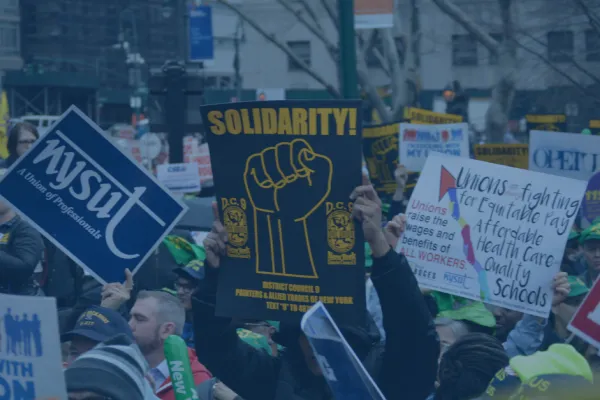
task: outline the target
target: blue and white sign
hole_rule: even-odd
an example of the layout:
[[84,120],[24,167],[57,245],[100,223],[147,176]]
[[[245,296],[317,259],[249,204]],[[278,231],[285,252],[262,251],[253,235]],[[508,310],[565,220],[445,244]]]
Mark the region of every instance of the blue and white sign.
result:
[[157,166],[157,179],[174,194],[182,194],[197,193],[201,191],[201,182],[198,164],[194,162],[192,163],[166,164],[161,164]]
[[201,62],[207,60],[212,60],[214,57],[214,42],[212,22],[212,10],[210,6],[203,6],[202,5],[192,7],[189,13],[189,62]]
[[324,376],[330,387],[335,400],[361,400],[365,399],[384,400],[386,399],[343,336],[322,302],[318,302],[306,312],[301,321],[301,327],[311,346]]
[[583,135],[581,134],[532,130],[530,134],[529,145],[529,170],[535,171],[587,181],[593,176],[595,172],[600,171],[600,136]]
[[42,138],[8,170],[0,182],[0,196],[31,222],[43,234],[102,283],[123,281],[125,268],[136,271],[170,231],[187,210],[186,206],[178,201],[149,173],[112,143],[97,126],[75,106],[71,106]]
[[66,399],[67,395],[62,365],[56,303],[55,298],[6,295],[0,293],[0,399],[44,399],[51,400]]

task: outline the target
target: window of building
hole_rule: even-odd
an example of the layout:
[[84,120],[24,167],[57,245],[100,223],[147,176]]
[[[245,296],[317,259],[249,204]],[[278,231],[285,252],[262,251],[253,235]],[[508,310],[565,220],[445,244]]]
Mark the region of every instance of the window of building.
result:
[[[499,61],[498,56],[498,55],[491,52],[487,52],[489,53],[489,64],[492,65],[497,65]],[[503,40],[503,34],[491,33],[488,35],[494,39],[494,40],[500,44]]]
[[585,30],[585,47],[586,55],[585,57],[586,61],[591,61],[596,62],[600,61],[600,34],[596,29]]
[[572,31],[555,31],[547,33],[547,45],[548,59],[553,62],[567,62],[573,60],[574,50],[574,35]]
[[[287,45],[298,58],[303,61],[306,65],[311,66],[311,50],[310,41],[288,41]],[[303,68],[295,60],[288,56],[288,70],[293,71],[300,70]]]
[[15,24],[5,23],[0,25],[0,53],[6,55],[17,55],[19,52],[19,48],[18,25]]
[[457,66],[474,66],[478,65],[477,41],[470,35],[466,34],[467,35],[452,35],[452,65]]

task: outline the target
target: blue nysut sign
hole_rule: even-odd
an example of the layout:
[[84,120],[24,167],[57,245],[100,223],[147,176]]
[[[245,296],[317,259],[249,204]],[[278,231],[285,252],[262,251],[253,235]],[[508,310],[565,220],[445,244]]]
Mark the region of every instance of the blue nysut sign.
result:
[[212,10],[210,6],[193,6],[189,12],[189,61],[194,62],[199,62],[207,60],[212,60],[214,57],[214,43],[212,21]]
[[121,282],[124,278],[124,269],[128,268],[135,272],[186,211],[187,207],[178,201],[145,170],[113,144],[96,125],[73,105],[34,146],[7,171],[0,183],[0,196],[31,222],[44,235],[101,282]]

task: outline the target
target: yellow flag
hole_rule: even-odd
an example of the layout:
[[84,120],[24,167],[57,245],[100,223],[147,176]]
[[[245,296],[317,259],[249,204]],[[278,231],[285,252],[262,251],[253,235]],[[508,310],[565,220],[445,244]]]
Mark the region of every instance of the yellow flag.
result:
[[9,118],[9,106],[7,98],[6,92],[2,92],[0,100],[0,157],[4,158],[8,158],[7,141],[7,131]]

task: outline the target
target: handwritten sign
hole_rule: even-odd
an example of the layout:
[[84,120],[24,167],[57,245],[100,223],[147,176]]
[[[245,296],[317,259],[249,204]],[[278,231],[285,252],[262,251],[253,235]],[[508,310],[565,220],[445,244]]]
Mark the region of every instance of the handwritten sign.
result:
[[370,179],[379,196],[384,198],[393,195],[397,187],[394,175],[395,170],[398,163],[398,149],[399,123],[394,123],[375,126],[363,127],[363,152],[368,170]]
[[0,398],[10,400],[40,399],[57,400],[67,398],[65,383],[63,375],[56,304],[55,298],[44,297],[17,296],[0,294]]
[[364,399],[385,400],[385,398],[371,377],[346,340],[323,304],[319,302],[306,312],[301,321],[301,328],[309,342],[325,379],[329,385],[335,399],[343,399],[360,400]]
[[469,157],[469,134],[467,123],[435,125],[409,124],[402,123],[400,126],[400,159],[409,171],[417,172],[421,171],[430,152],[437,152],[462,157]]
[[474,147],[474,155],[476,160],[484,161],[496,164],[508,166],[516,168],[528,169],[529,155],[529,148],[528,144],[476,144]]
[[202,106],[201,110],[211,151],[213,172],[220,217],[228,233],[227,255],[220,271],[216,310],[219,315],[258,319],[298,322],[304,312],[319,300],[327,304],[335,318],[350,323],[361,320],[364,315],[364,243],[362,232],[351,215],[352,203],[349,198],[352,190],[361,183],[361,125],[360,101],[258,101]]
[[72,106],[33,147],[8,170],[0,182],[0,196],[31,222],[46,237],[102,283],[122,281],[124,268],[129,268],[135,273],[188,208],[178,201],[147,171],[134,160],[126,155],[90,120],[76,107]]
[[396,249],[406,255],[420,284],[424,287],[546,318],[551,306],[551,281],[559,270],[566,241],[585,190],[586,182],[543,174],[462,158],[433,154],[428,159],[407,208],[407,224],[405,233]]
[[584,135],[573,133],[538,131],[531,131],[530,135],[529,150],[529,170],[588,181],[594,173],[600,169],[600,136]]

